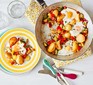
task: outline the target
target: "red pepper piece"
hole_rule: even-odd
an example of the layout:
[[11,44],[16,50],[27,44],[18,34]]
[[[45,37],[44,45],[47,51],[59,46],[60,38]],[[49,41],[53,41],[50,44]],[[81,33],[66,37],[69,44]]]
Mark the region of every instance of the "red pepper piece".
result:
[[61,40],[62,39],[62,35],[60,34],[59,33],[58,40]]
[[9,47],[12,48],[12,46]]
[[50,40],[48,41],[47,42],[48,46],[49,45],[54,42],[56,41],[54,40]]
[[85,18],[83,18],[81,19],[79,20],[83,22],[88,22]]
[[31,50],[30,49],[30,47],[26,48],[27,51]]
[[45,23],[42,19],[42,24],[46,24]]
[[27,56],[27,54],[23,54],[25,55],[21,56],[25,59]]
[[68,40],[66,38],[62,38],[60,42],[62,44],[66,42]]
[[57,30],[62,31],[62,28],[59,26],[58,25]]
[[49,22],[48,24],[51,29],[52,25],[52,24]]
[[18,40],[19,42],[20,38],[18,38]]
[[61,22],[59,23],[63,25],[64,24],[63,21],[59,21]]
[[51,13],[51,18],[50,16],[51,20],[56,21],[55,15],[51,12],[50,15]]
[[14,60],[13,62],[12,60],[11,65],[15,64]]
[[67,40],[67,39],[62,37],[61,33],[58,37],[58,41],[59,39],[61,44],[62,44],[66,42]]
[[78,51],[81,50],[82,47],[80,46],[78,46]]
[[14,52],[14,55],[19,55],[19,52]]
[[63,29],[61,32],[62,35],[66,33],[65,29],[64,31]]
[[78,14],[81,12],[77,11],[77,15]]
[[25,48],[26,44],[26,42],[24,45]]
[[64,9],[68,8],[66,7],[68,6],[64,6]]
[[62,15],[61,11],[60,13],[59,11],[59,16]]
[[51,14],[51,18],[54,17],[56,16],[52,13]]
[[55,18],[55,14],[54,16],[53,11],[54,10],[50,11],[50,16],[51,20],[53,20],[54,22]]
[[74,36],[71,36],[70,39],[74,41],[76,40]]
[[55,17],[51,17],[51,20],[56,21],[56,18]]

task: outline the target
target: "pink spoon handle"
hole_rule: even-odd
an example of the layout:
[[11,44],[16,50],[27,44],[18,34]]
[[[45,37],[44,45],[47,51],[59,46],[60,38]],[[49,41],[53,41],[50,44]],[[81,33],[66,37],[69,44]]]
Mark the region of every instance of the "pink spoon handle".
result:
[[77,75],[75,74],[66,74],[62,73],[64,77],[66,77],[72,79],[76,79],[77,77]]

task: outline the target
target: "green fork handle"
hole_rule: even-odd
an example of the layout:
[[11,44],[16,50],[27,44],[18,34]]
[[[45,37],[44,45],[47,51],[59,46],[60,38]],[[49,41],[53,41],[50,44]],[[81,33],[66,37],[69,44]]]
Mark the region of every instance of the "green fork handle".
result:
[[49,69],[55,76],[57,73],[53,67],[51,66],[49,61],[45,59],[43,61],[43,65]]

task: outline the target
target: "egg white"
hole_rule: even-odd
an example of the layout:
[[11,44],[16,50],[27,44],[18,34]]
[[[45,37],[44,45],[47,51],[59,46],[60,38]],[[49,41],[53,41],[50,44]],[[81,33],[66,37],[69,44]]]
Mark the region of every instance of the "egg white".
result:
[[24,55],[26,52],[26,48],[24,47],[24,43],[23,43],[19,41],[18,47],[19,45],[19,51],[22,52],[20,53]]
[[24,43],[23,43],[19,41],[13,46],[12,45],[12,49],[16,49],[14,48],[16,44],[18,44],[16,45],[20,48],[19,49],[18,51],[20,51],[20,53],[24,55],[26,52],[26,48],[24,47]]
[[67,49],[66,51],[66,46],[68,46],[72,47],[72,45],[73,41],[71,40],[67,41],[63,46],[62,49],[58,51],[58,55],[69,55],[73,54],[72,50],[68,51]]
[[[51,39],[52,38],[48,35],[51,34],[51,28],[49,28],[48,24],[44,24],[46,25],[43,25],[42,29],[43,27],[42,31],[43,35],[42,37],[44,41],[47,40]],[[52,29],[56,29],[58,26],[58,24],[56,22],[52,27]]]
[[[72,36],[78,36],[76,35],[80,34],[80,31],[81,33],[84,29],[84,26],[82,22],[75,22],[77,23],[73,26],[71,31],[70,32]],[[80,30],[77,30],[76,27],[79,26],[80,28]]]
[[[64,25],[68,24],[70,22],[75,18],[77,13],[74,9],[68,8],[61,11],[62,14],[65,14],[65,16],[63,20]],[[67,12],[72,12],[73,14],[71,18],[68,18],[67,16]]]

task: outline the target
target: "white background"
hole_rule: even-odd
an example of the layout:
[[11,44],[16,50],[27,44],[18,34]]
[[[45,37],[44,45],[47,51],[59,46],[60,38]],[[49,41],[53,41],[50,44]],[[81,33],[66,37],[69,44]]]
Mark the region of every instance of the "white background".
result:
[[[44,56],[45,58],[45,56],[42,52],[42,56],[37,66],[30,72],[26,74],[14,76],[15,75],[10,75],[5,73],[1,71],[0,72],[0,85],[60,85],[55,79],[47,75],[38,74],[38,70],[42,69],[42,60]],[[73,80],[67,79],[71,85],[93,85],[93,53],[91,56],[87,58],[80,61],[74,63],[67,66],[69,68],[80,70],[85,72],[85,74],[84,75],[79,77],[75,80]],[[31,24],[25,17],[20,19],[14,19],[10,17],[9,18],[10,22],[8,27],[6,29],[8,28],[21,27],[31,30],[34,34],[35,29],[33,25],[31,25]],[[92,19],[93,21],[93,4],[92,0],[81,0],[81,2],[83,6],[84,9],[88,12]],[[6,13],[7,15],[7,8],[8,4],[13,0],[0,0],[0,11],[2,11]],[[60,0],[45,0],[48,5],[49,5],[55,2],[62,1]],[[28,6],[30,1],[28,0],[21,0],[26,4],[24,5]]]

